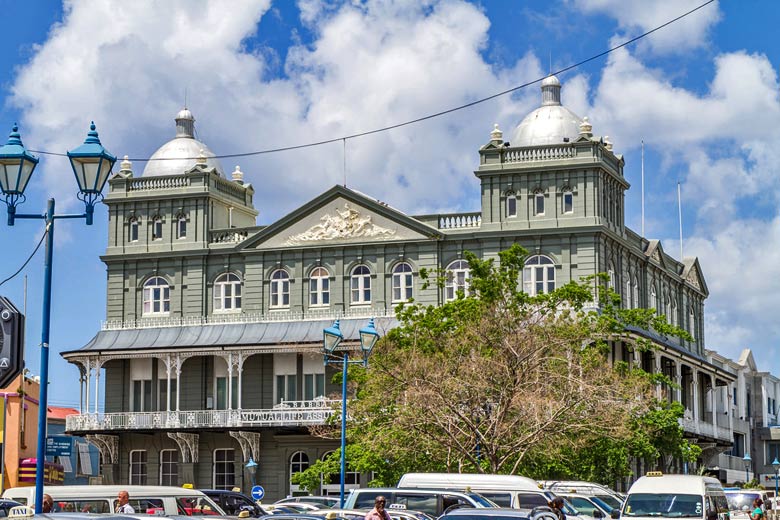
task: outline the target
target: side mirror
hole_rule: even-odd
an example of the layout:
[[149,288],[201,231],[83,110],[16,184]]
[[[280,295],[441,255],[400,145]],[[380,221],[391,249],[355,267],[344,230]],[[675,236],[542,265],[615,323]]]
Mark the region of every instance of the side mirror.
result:
[[600,519],[604,518],[604,513],[599,509],[595,508],[594,510],[593,508],[592,514],[591,516],[595,519]]
[[611,511],[610,517],[615,520],[620,518],[620,510],[616,508]]

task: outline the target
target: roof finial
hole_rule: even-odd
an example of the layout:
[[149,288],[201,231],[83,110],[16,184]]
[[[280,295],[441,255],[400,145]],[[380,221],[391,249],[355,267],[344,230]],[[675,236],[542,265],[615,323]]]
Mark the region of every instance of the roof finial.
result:
[[205,153],[204,149],[201,148],[200,151],[196,164],[197,166],[206,167],[207,165],[207,157]]
[[604,144],[606,149],[610,151],[612,151],[613,147],[613,143],[610,141],[609,136],[604,135]]
[[244,174],[240,169],[240,165],[235,165],[235,169],[232,173],[232,180],[239,184],[243,184],[243,180]]
[[592,137],[592,126],[587,116],[585,116],[581,124],[579,125],[580,135],[582,135],[589,138]]
[[492,130],[490,134],[491,138],[491,141],[493,141],[501,143],[503,140],[503,134],[499,127],[498,123],[496,123],[495,122],[493,132]]

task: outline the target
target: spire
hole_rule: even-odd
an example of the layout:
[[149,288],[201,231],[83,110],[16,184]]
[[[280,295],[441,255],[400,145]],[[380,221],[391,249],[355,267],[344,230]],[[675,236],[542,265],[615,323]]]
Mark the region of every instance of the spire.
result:
[[195,119],[192,113],[185,106],[182,110],[178,112],[175,119],[176,123],[176,137],[185,137],[194,138],[194,125]]
[[561,86],[560,82],[555,75],[550,75],[542,81],[541,85],[542,95],[542,106],[561,105],[561,100],[560,96]]

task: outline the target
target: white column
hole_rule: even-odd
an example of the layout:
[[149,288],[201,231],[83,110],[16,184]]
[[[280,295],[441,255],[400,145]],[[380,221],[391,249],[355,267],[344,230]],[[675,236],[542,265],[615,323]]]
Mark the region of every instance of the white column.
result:
[[717,438],[717,402],[716,381],[714,376],[710,376],[711,387],[711,393],[710,398],[712,413],[713,436]]
[[171,363],[171,357],[169,353],[167,357],[166,369],[167,375],[166,398],[166,411],[169,412],[171,411],[171,372],[172,368]]
[[85,394],[86,398],[85,409],[87,413],[89,413],[90,405],[90,401],[89,397],[90,391],[90,379],[91,365],[90,360],[91,359],[87,358],[86,363],[86,376],[85,387],[86,389]]
[[231,351],[228,355],[228,370],[227,387],[227,409],[232,411],[232,389],[233,367],[233,354]]
[[99,394],[100,372],[101,363],[96,363],[95,372],[95,396],[94,411],[97,415],[99,404]]
[[[661,361],[661,357],[659,353],[655,352],[653,356],[654,368],[654,374],[662,374]],[[663,399],[663,390],[662,385],[658,384],[656,389],[657,399]]]
[[684,390],[682,387],[682,377],[681,370],[682,372],[682,367],[681,363],[677,362],[674,365],[675,374],[674,372],[674,381],[678,387],[675,391],[674,389],[675,398],[674,400],[679,403],[682,403],[682,393]]
[[700,413],[699,406],[700,402],[699,395],[699,372],[694,368],[692,371],[692,390],[693,410],[693,414],[695,427],[698,432],[698,428],[700,420]]
[[239,356],[237,365],[238,377],[238,404],[237,408],[240,412],[242,409],[242,378],[243,364],[244,360],[243,353],[239,352],[238,355]]
[[181,360],[180,355],[178,352],[176,355],[176,362],[177,385],[176,412],[180,411],[180,397],[181,393],[180,389],[181,377]]

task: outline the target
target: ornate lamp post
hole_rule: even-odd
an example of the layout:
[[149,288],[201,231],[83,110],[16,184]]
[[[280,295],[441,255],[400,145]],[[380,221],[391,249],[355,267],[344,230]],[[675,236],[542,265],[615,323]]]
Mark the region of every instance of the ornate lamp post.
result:
[[746,485],[749,481],[749,471],[751,467],[752,461],[751,456],[747,453],[743,456],[743,461],[746,473],[746,478],[745,483]]
[[256,475],[258,464],[251,457],[245,467],[246,470],[250,477],[253,488],[256,484]]
[[[366,366],[368,357],[379,338],[379,334],[375,328],[373,318],[371,318],[367,326],[359,330],[360,343],[363,354],[363,359],[350,361],[348,351],[342,351],[341,356],[343,374],[342,381],[341,441],[340,458],[340,503],[339,507],[343,509],[345,500],[346,438],[347,392],[347,384],[348,364],[353,363],[360,363]],[[339,324],[339,320],[335,320],[332,326],[323,330],[323,344],[324,362],[327,366],[330,362],[339,360],[339,356],[334,354],[337,347],[344,339]]]
[[85,219],[87,225],[93,224],[94,205],[102,199],[102,190],[116,160],[101,144],[93,121],[84,144],[67,153],[79,187],[78,198],[85,203],[85,213],[77,214],[55,215],[55,202],[53,198],[48,199],[46,214],[16,214],[17,205],[25,200],[24,192],[39,160],[24,148],[16,123],[13,127],[7,143],[0,148],[0,189],[5,197],[8,215],[8,225],[13,227],[16,219],[35,219],[44,220],[46,224],[46,239],[40,365],[40,387],[35,495],[35,513],[42,512],[43,484],[45,453],[48,376],[53,244],[55,219]]

